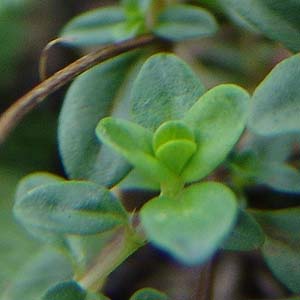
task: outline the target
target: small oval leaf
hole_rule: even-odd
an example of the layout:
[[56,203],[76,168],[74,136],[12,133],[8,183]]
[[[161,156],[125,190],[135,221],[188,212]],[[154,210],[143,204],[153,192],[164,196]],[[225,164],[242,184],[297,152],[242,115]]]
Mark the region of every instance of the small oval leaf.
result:
[[125,210],[117,199],[108,190],[90,182],[84,182],[70,181],[68,182],[50,184],[33,189],[17,202],[14,207],[14,213],[17,219],[30,231],[30,228],[63,234],[77,234],[82,235],[98,233],[107,231],[126,223],[127,216]]
[[202,263],[215,253],[232,229],[234,224],[237,211],[235,196],[232,191],[222,184],[211,182],[207,182],[193,185],[183,190],[178,197],[173,198],[167,197],[162,195],[147,202],[143,207],[141,211],[141,220],[148,239],[160,248],[169,252],[176,258],[189,265]]
[[63,39],[62,42],[69,45],[76,46],[86,46],[103,45],[113,43],[120,40],[121,37],[118,33],[118,29],[125,25],[126,19],[125,13],[122,7],[114,6],[116,7],[108,7],[95,9],[84,13],[74,18],[68,23],[66,24],[61,33],[60,37]]
[[182,41],[190,39],[200,38],[212,36],[216,33],[218,27],[216,22],[213,16],[209,12],[204,9],[192,5],[174,4],[176,5],[171,5],[166,8],[158,15],[156,24],[153,31],[157,35],[164,38],[174,41]]
[[131,96],[131,110],[133,120],[144,127],[153,130],[157,129],[163,122],[175,119],[179,119],[183,117],[185,113],[198,99],[204,93],[204,87],[197,76],[193,72],[187,64],[172,54],[156,54],[149,58],[142,67],[133,85]]
[[299,83],[300,71],[300,54],[297,54],[279,63],[256,89],[253,95],[251,103],[249,121],[248,123],[251,130],[258,134],[265,135],[274,135],[289,132],[300,132],[300,121],[299,117],[300,111],[300,87]]
[[106,186],[112,186],[124,177],[130,170],[128,163],[121,157],[112,151],[107,147],[99,143],[95,134],[95,129],[100,119],[113,114],[126,114],[129,106],[125,103],[128,99],[128,91],[130,88],[131,77],[135,74],[139,65],[137,61],[139,55],[136,53],[130,53],[113,59],[93,68],[76,79],[71,86],[65,98],[59,119],[58,138],[60,152],[64,166],[68,175],[74,179],[84,179],[93,181]]
[[249,96],[247,92],[238,86],[228,84],[215,87],[203,95],[192,107],[186,114],[184,121],[194,129],[196,142],[198,147],[196,152],[183,170],[182,177],[187,181],[196,181],[206,176],[222,162],[226,157],[238,140],[244,129],[247,117]]

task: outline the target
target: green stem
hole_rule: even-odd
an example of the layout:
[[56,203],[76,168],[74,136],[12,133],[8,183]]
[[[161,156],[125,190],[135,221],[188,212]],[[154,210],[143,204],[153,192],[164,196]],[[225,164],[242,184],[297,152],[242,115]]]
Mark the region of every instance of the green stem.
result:
[[102,286],[108,276],[123,262],[131,255],[146,243],[140,238],[130,229],[126,228],[119,231],[113,239],[101,252],[96,261],[93,265],[86,273],[83,277],[78,280],[81,286],[90,291],[98,291]]

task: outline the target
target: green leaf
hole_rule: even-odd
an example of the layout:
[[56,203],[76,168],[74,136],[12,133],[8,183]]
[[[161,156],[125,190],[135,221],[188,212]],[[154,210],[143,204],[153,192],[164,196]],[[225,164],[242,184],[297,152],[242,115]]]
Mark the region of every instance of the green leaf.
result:
[[101,118],[111,115],[121,115],[125,117],[129,108],[127,102],[129,98],[128,92],[132,79],[134,75],[139,67],[138,57],[138,53],[130,53],[113,59],[93,68],[76,79],[69,89],[64,102],[59,121],[58,138],[60,151],[65,169],[70,177],[76,179],[87,179],[106,186],[112,186],[125,176],[129,171],[129,166],[123,159],[98,141],[95,134],[95,128]]
[[45,248],[32,258],[33,259],[28,260],[18,273],[14,280],[9,286],[3,295],[5,300],[35,300],[40,298],[46,291],[49,287],[61,281],[70,280],[73,274],[72,268],[70,263],[64,255],[52,248]]
[[136,169],[133,169],[118,185],[119,188],[123,190],[130,190],[134,189],[141,190],[152,190],[157,191],[160,189],[160,185],[156,180],[152,180],[144,175],[144,174]]
[[16,193],[15,197],[15,201],[17,202],[33,189],[41,186],[44,185],[55,183],[59,182],[64,181],[64,178],[45,172],[36,172],[23,177],[22,179],[18,184]]
[[176,258],[189,265],[202,263],[208,259],[221,245],[232,229],[237,211],[235,196],[232,191],[222,184],[211,182],[204,183],[193,185],[185,189],[176,197],[172,198],[162,195],[147,202],[143,207],[141,211],[141,221],[149,240],[160,248],[169,252]]
[[[17,187],[15,198],[15,203],[21,202],[24,197],[31,191],[36,188],[47,185],[55,183],[64,182],[64,178],[45,172],[36,172],[26,176],[22,178]],[[61,235],[56,233],[56,234],[47,231],[41,228],[38,228],[34,226],[27,225],[26,227],[27,231],[31,233],[34,237],[45,243],[49,243],[57,247],[65,249],[65,238]]]
[[96,129],[96,133],[100,140],[122,154],[127,160],[147,177],[159,183],[171,180],[175,176],[154,157],[152,147],[152,138],[153,134],[148,130],[134,123],[125,120],[108,117],[101,120]]
[[156,24],[154,28],[154,33],[159,36],[173,41],[182,41],[190,39],[200,38],[207,37],[211,36],[215,34],[218,28],[216,21],[213,16],[207,10],[191,5],[175,4],[167,7],[158,15]]
[[163,122],[174,119],[179,119],[183,117],[185,113],[198,99],[204,93],[204,88],[202,84],[187,64],[172,54],[158,54],[149,58],[142,67],[134,83],[131,95],[132,120],[145,127],[154,130],[158,128]]
[[299,132],[300,128],[299,113],[300,115],[300,87],[299,83],[300,69],[300,55],[294,55],[278,64],[265,79],[256,89],[253,96],[250,109],[249,126],[255,133],[263,135],[273,135],[288,132]]
[[[73,46],[84,46],[103,45],[113,43],[122,40],[121,35],[117,32],[125,26],[126,21],[125,10],[121,7],[116,6],[114,7],[108,7],[95,9],[82,14],[72,19],[63,29],[61,33],[60,37],[63,38],[62,42]],[[123,36],[123,40],[127,38],[127,36]]]
[[257,220],[261,225],[268,236],[269,236],[275,239],[297,244],[300,243],[300,207],[295,207],[293,208],[282,209],[276,210],[260,210],[252,211],[252,213]]
[[269,38],[282,42],[285,46],[294,51],[300,51],[300,42],[299,38],[300,30],[300,22],[299,18],[300,4],[298,1],[290,0],[251,0],[253,1],[245,0],[225,0],[224,4],[234,10],[238,14],[250,22],[254,25]]
[[85,300],[87,295],[86,291],[79,286],[77,282],[73,281],[65,281],[67,282],[62,282],[48,289],[44,296],[43,295],[42,300]]
[[278,191],[290,193],[300,193],[300,172],[295,168],[284,163],[272,163],[262,163],[256,171],[255,175],[257,182],[268,185],[270,187]]
[[168,296],[154,289],[150,288],[144,288],[140,290],[139,290],[132,295],[130,299],[131,300],[168,300]]
[[271,270],[277,278],[291,290],[299,295],[300,289],[299,285],[300,277],[300,270],[299,266],[300,262],[300,207],[283,209],[272,211],[254,211],[253,213],[258,222],[261,224],[267,236],[267,238],[263,248],[263,254],[266,261]]
[[193,132],[184,122],[178,121],[169,121],[162,124],[156,131],[153,137],[153,148],[155,152],[156,157],[163,163],[171,170],[178,175],[180,173],[185,165],[194,153],[195,153],[197,146],[194,140],[194,136]]
[[273,274],[284,284],[292,291],[296,293],[300,292],[299,282],[300,278],[300,270],[299,266],[300,260],[300,256],[299,252],[300,248],[295,248],[278,241],[270,239],[267,239],[264,245],[263,250],[263,254],[265,259]]
[[81,235],[92,234],[108,231],[122,225],[126,224],[127,220],[126,212],[118,200],[107,190],[93,183],[76,181],[68,181],[70,182],[55,183],[39,187],[32,190],[17,202],[14,207],[14,213],[17,219],[30,231],[31,228],[35,228],[60,234],[77,234]]
[[86,298],[86,300],[109,300],[109,298],[108,298],[102,294],[97,293],[93,293],[89,292]]
[[265,240],[264,234],[260,226],[253,217],[249,213],[244,210],[240,209],[237,222],[235,227],[223,246],[223,249],[227,250],[242,251],[248,251],[260,248],[263,244]]
[[195,130],[195,137],[198,147],[196,152],[185,167],[181,176],[187,181],[194,181],[203,178],[216,168],[226,157],[238,140],[243,131],[246,122],[249,96],[245,90],[237,86],[228,84],[218,86],[205,93],[193,106],[186,114],[184,121]]

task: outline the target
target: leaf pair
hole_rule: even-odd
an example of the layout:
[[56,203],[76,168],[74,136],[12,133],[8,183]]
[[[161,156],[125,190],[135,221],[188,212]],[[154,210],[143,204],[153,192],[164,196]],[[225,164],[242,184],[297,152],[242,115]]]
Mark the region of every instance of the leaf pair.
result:
[[[103,45],[121,41],[148,32],[152,32],[160,37],[174,41],[179,41],[196,38],[201,38],[213,35],[217,30],[217,25],[215,19],[210,13],[203,9],[195,6],[178,4],[169,5],[158,12],[157,15],[150,15],[155,11],[150,7],[156,5],[150,0],[123,0],[122,6],[114,6],[96,9],[80,15],[71,20],[64,28],[61,34],[62,42],[74,46]],[[155,21],[153,25],[148,22],[149,18]]]
[[[242,89],[233,85],[221,85],[209,91],[198,100],[199,95],[203,94],[203,87],[196,77],[185,64],[173,55],[159,54],[151,57],[143,66],[135,82],[131,96],[132,118],[143,127],[128,121],[110,118],[100,121],[96,131],[101,141],[113,147],[153,180],[160,182],[166,177],[172,177],[165,167],[180,174],[184,182],[196,181],[208,175],[219,163],[223,161],[236,142],[243,130],[246,119],[249,95]],[[160,156],[164,163],[159,166],[159,162],[152,157],[155,151],[156,158]],[[162,146],[158,139],[167,139],[167,143]],[[185,132],[183,137],[175,137],[177,130],[179,135]],[[182,119],[182,121],[170,121],[170,120]]]

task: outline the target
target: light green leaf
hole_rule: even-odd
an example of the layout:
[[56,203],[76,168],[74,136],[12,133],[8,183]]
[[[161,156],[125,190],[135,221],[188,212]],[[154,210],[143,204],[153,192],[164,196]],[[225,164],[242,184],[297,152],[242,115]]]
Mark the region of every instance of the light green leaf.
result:
[[277,41],[282,42],[285,46],[294,51],[300,51],[300,42],[299,38],[300,32],[300,22],[299,17],[300,5],[299,1],[291,0],[251,0],[253,1],[245,0],[223,0],[224,4],[229,7],[242,17],[249,21],[268,37]]
[[89,292],[86,298],[86,300],[109,300],[109,298],[108,298],[102,294],[98,293],[93,293]]
[[147,202],[143,207],[141,211],[141,220],[148,239],[160,248],[169,252],[176,258],[189,265],[202,263],[215,253],[222,244],[232,229],[234,224],[237,211],[235,196],[232,191],[222,184],[210,182],[193,185],[185,189],[176,197],[172,198],[162,195]]
[[57,251],[52,248],[45,248],[32,258],[26,262],[26,263],[18,273],[15,279],[4,293],[3,296],[3,300],[35,300],[41,297],[49,287],[61,281],[68,280],[72,278],[73,273],[71,265],[66,256]]
[[204,88],[202,84],[187,64],[172,54],[158,54],[149,58],[142,67],[134,83],[131,96],[132,114],[132,120],[147,128],[154,130],[158,128],[165,121],[182,118],[186,112],[198,99],[204,93]]
[[145,288],[140,290],[139,290],[133,294],[130,300],[168,300],[168,296],[154,289],[150,288]]
[[201,38],[211,36],[215,34],[218,28],[216,21],[213,16],[207,10],[191,5],[175,4],[169,6],[162,11],[158,16],[156,24],[154,28],[154,33],[159,36],[173,41],[182,41],[190,39]]
[[141,190],[152,190],[157,191],[160,189],[160,185],[156,180],[152,180],[149,178],[143,175],[143,173],[138,171],[137,169],[133,169],[118,185],[119,188],[123,190],[130,190],[134,189]]
[[178,175],[180,173],[185,165],[194,153],[196,152],[197,146],[194,140],[194,133],[184,122],[180,121],[169,121],[162,124],[156,131],[153,137],[153,148],[155,152],[156,157],[171,170]]
[[238,217],[237,223],[235,227],[229,237],[225,242],[222,248],[226,250],[241,251],[248,251],[260,248],[263,244],[265,240],[264,234],[260,226],[256,221],[249,213],[244,210],[240,209]]
[[121,115],[125,117],[129,108],[127,102],[131,82],[134,75],[139,67],[138,57],[138,53],[130,53],[113,59],[93,68],[77,78],[71,86],[66,96],[60,116],[58,136],[60,151],[65,169],[70,177],[76,179],[87,179],[106,186],[112,186],[125,176],[129,171],[129,166],[124,159],[117,155],[104,145],[100,144],[95,135],[95,128],[101,118],[111,115]]
[[253,96],[250,109],[249,126],[255,133],[263,135],[273,135],[282,133],[295,131],[299,132],[300,128],[300,122],[299,118],[300,110],[300,87],[299,83],[300,71],[300,55],[294,55],[278,64],[265,79],[256,89]]
[[55,183],[39,187],[34,189],[29,192],[14,205],[14,213],[17,219],[30,231],[31,227],[51,232],[62,234],[78,234],[80,235],[93,234],[107,231],[122,225],[126,224],[127,220],[126,212],[118,200],[107,190],[93,183],[76,181],[68,181],[70,182]]
[[125,120],[107,117],[101,120],[96,129],[96,133],[100,140],[122,154],[127,160],[147,177],[156,182],[164,182],[172,179],[175,176],[154,157],[152,147],[152,138],[153,134],[148,130],[134,123]]
[[68,281],[59,283],[56,285],[48,289],[46,293],[43,295],[42,300],[85,300],[87,295],[86,291],[81,288],[76,282],[72,280],[73,281]]
[[245,90],[237,86],[228,84],[218,86],[205,93],[193,106],[186,114],[184,121],[195,130],[195,137],[198,148],[196,152],[185,167],[181,176],[187,181],[194,181],[203,178],[216,168],[226,157],[238,140],[244,129],[247,116],[248,104],[249,96]]
[[[125,25],[126,21],[125,10],[121,7],[116,6],[114,7],[107,7],[95,9],[82,14],[72,19],[63,29],[60,36],[64,40],[61,42],[74,46],[84,46],[103,45],[112,43],[120,41],[121,37],[118,31],[122,29]],[[128,38],[125,35],[123,38],[124,39]]]

